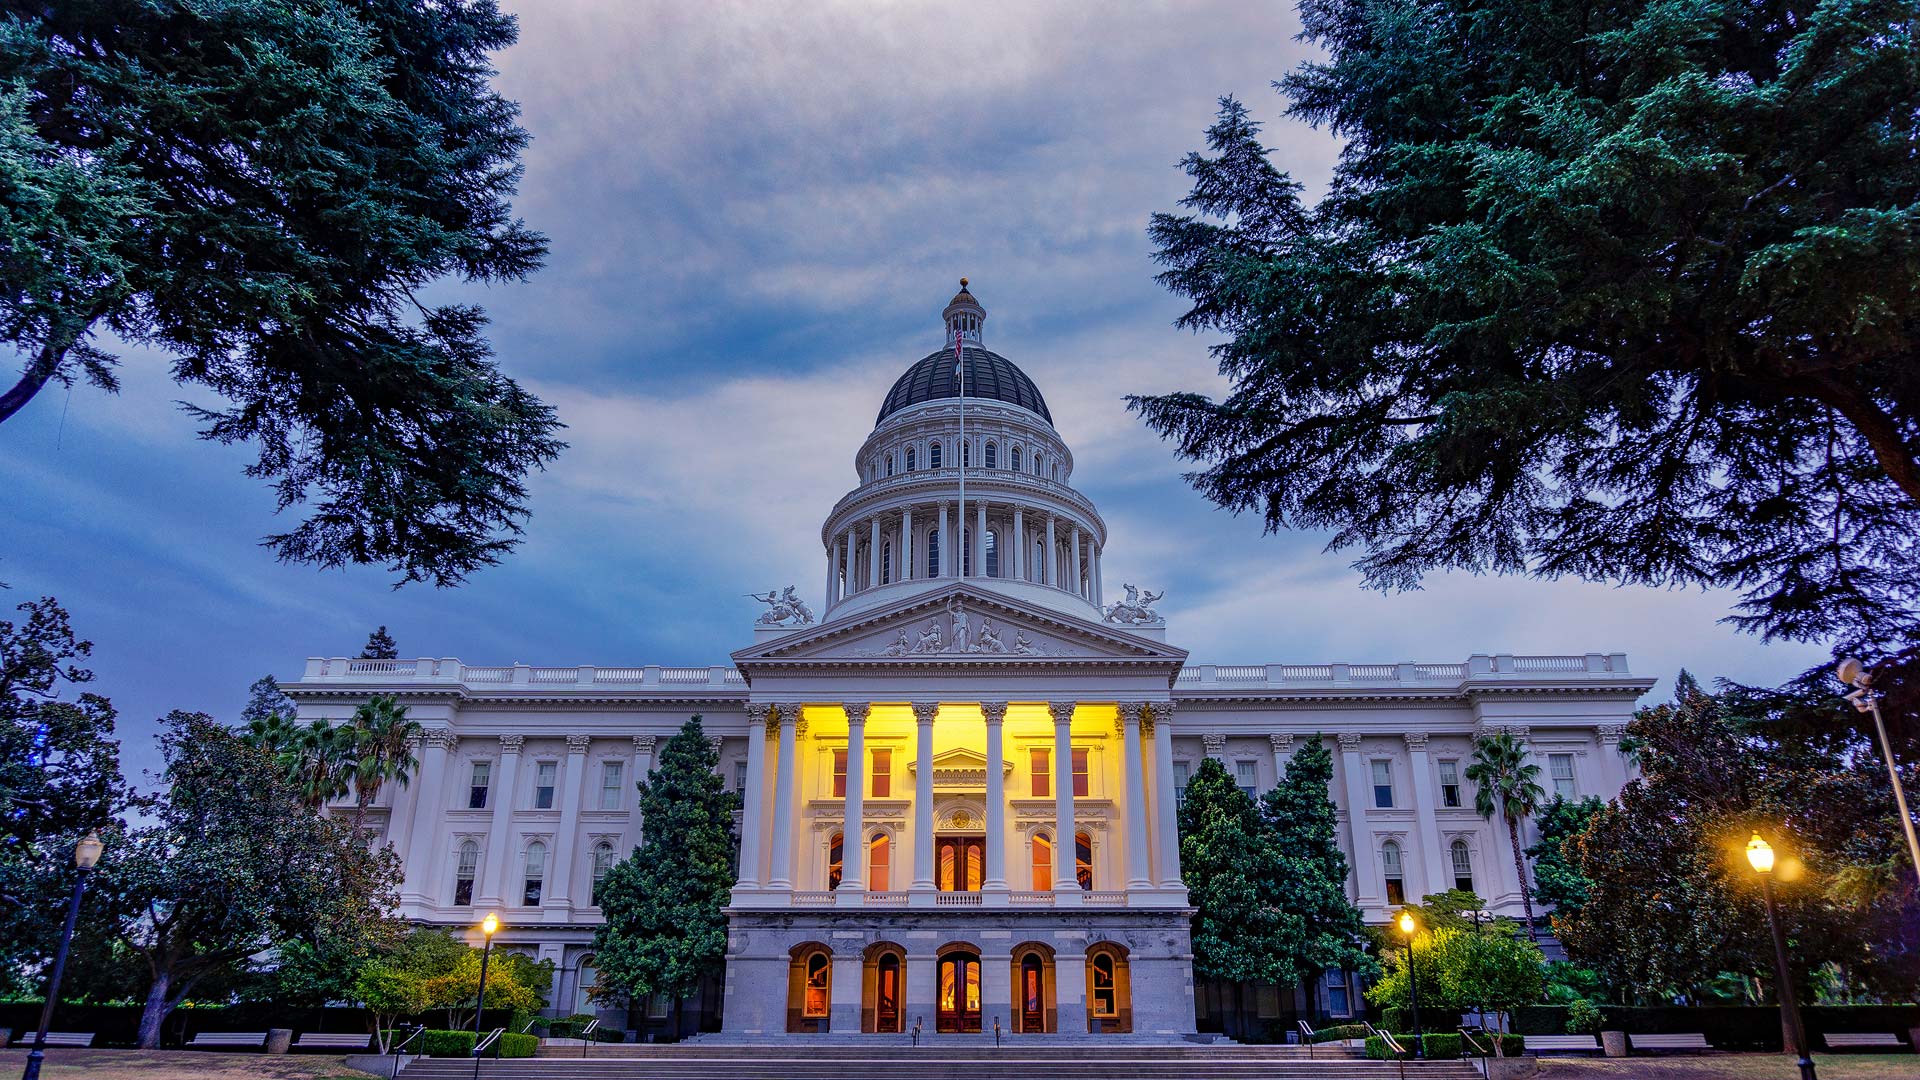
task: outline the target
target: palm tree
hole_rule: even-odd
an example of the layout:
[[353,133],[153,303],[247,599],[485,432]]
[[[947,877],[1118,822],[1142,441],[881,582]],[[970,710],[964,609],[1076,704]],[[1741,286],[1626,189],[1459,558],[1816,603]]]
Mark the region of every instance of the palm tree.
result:
[[1498,812],[1507,826],[1522,897],[1529,939],[1537,940],[1530,885],[1522,856],[1520,824],[1523,819],[1537,811],[1545,801],[1545,791],[1536,781],[1540,766],[1526,761],[1527,748],[1509,732],[1503,731],[1476,739],[1473,759],[1464,771],[1466,778],[1476,786],[1475,808],[1483,818],[1490,820]]
[[300,729],[294,742],[281,752],[282,763],[299,787],[307,803],[316,810],[332,799],[347,793],[356,757],[354,734],[347,725],[335,726],[324,720],[315,720],[308,727]]
[[295,750],[302,737],[302,731],[289,716],[283,713],[273,713],[263,717],[257,717],[247,722],[241,737],[248,743],[277,757]]
[[356,795],[355,829],[360,828],[368,809],[385,783],[394,782],[405,788],[417,764],[413,749],[424,730],[419,723],[408,718],[405,709],[391,695],[373,698],[359,707],[347,729],[352,732],[353,746],[351,782]]

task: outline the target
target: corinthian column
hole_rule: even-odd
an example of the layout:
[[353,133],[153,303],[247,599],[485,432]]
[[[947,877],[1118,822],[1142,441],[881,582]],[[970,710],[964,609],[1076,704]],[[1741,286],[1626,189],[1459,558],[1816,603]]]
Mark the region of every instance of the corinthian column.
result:
[[450,754],[458,740],[448,728],[432,728],[423,732],[419,780],[409,791],[412,800],[409,825],[405,834],[408,854],[405,864],[406,872],[401,891],[402,901],[424,904],[432,902],[430,878],[436,863],[430,854],[442,848],[438,837],[441,808],[447,801],[444,785],[445,768]]
[[1123,730],[1123,761],[1126,835],[1124,844],[1128,879],[1126,887],[1131,890],[1151,888],[1153,884],[1149,867],[1142,748],[1140,728],[1146,707],[1145,701],[1120,702],[1118,708]]
[[742,812],[740,867],[736,891],[754,891],[760,887],[764,836],[766,726],[772,714],[772,707],[765,703],[749,703],[746,709],[748,717],[748,758],[747,779]]
[[984,892],[1003,892],[1009,889],[1006,873],[1006,804],[1004,788],[1003,726],[1009,703],[1002,701],[982,701],[980,705],[986,732],[986,839]]
[[910,889],[916,892],[930,892],[934,890],[933,783],[933,730],[940,703],[923,701],[910,704],[916,720],[915,785],[912,840],[913,872]]
[[525,735],[515,733],[500,736],[501,756],[499,774],[489,795],[493,802],[488,844],[488,888],[477,907],[496,908],[502,906],[509,877],[511,864],[515,862],[517,852],[512,841],[510,825],[515,795],[515,775]]
[[843,841],[843,874],[837,892],[846,894],[857,903],[865,890],[866,848],[864,829],[864,794],[867,770],[864,743],[865,725],[871,706],[864,702],[847,702],[842,705],[848,724],[848,770],[842,831]]
[[792,822],[796,745],[795,726],[800,710],[799,705],[783,705],[778,707],[778,754],[774,801],[774,821],[772,833],[768,839],[770,847],[770,870],[767,886],[771,889],[791,891],[792,886],[791,869],[793,845]]
[[1072,903],[1079,903],[1081,891],[1075,871],[1076,831],[1072,760],[1071,724],[1076,706],[1074,701],[1048,703],[1055,727],[1054,776],[1056,820],[1053,855],[1055,864],[1054,885],[1056,906],[1069,896]]
[[1153,723],[1155,771],[1156,838],[1155,847],[1158,857],[1157,878],[1160,888],[1183,888],[1180,872],[1177,812],[1171,737],[1171,719],[1175,705],[1170,701],[1151,703],[1150,712]]

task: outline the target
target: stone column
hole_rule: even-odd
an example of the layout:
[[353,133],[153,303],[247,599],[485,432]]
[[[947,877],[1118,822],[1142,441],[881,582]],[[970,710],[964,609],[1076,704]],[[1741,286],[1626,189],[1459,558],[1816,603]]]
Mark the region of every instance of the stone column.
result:
[[767,703],[749,703],[746,709],[748,717],[748,781],[744,792],[738,877],[735,892],[750,892],[759,890],[762,880],[762,857],[764,838],[763,816],[765,805],[764,783],[766,748],[766,726],[773,708]]
[[986,560],[987,506],[985,500],[976,500],[976,512],[977,522],[973,539],[975,577],[989,577]]
[[630,851],[640,846],[643,840],[643,816],[636,785],[650,774],[655,749],[656,735],[632,735],[633,749],[629,764],[630,776],[627,783],[628,790],[625,797],[632,800],[629,816],[627,850]]
[[1010,576],[1015,580],[1025,580],[1025,565],[1026,557],[1024,547],[1025,537],[1024,508],[1016,503],[1013,512],[1013,540],[1011,545],[1012,567]]
[[948,504],[942,501],[939,505],[938,523],[939,559],[940,575],[945,577],[956,576],[950,569],[956,545],[948,526]]
[[778,752],[773,815],[773,829],[767,839],[770,856],[770,869],[767,885],[769,889],[790,891],[792,887],[791,869],[793,848],[796,842],[792,827],[795,777],[796,739],[795,726],[802,708],[797,705],[780,705],[778,709]]
[[877,587],[881,582],[881,574],[880,570],[882,553],[881,520],[876,514],[870,521],[869,572],[869,587]]
[[1437,825],[1435,782],[1427,748],[1428,732],[1405,732],[1404,737],[1410,757],[1411,786],[1417,825],[1414,841],[1420,851],[1420,862],[1424,879],[1424,890],[1417,892],[1409,890],[1410,896],[1421,896],[1451,888],[1452,881],[1446,848]]
[[912,508],[908,506],[902,510],[901,539],[897,549],[899,564],[897,568],[896,579],[902,581],[913,580],[916,576],[913,539]]
[[1093,599],[1096,606],[1103,606],[1103,591],[1101,581],[1101,574],[1102,548],[1094,547],[1092,557]]
[[1156,871],[1158,885],[1162,888],[1182,888],[1179,859],[1177,811],[1171,737],[1174,702],[1153,702],[1150,706],[1150,714],[1153,724],[1155,777],[1156,833],[1155,850],[1158,856]]
[[[408,853],[400,896],[403,902],[427,904],[435,901],[431,893],[443,862],[437,854],[443,847],[439,835],[442,811],[449,799],[449,790],[445,783],[446,765],[451,752],[457,745],[457,737],[447,728],[426,729],[422,734],[419,777],[409,791],[412,801],[406,836]],[[463,785],[456,785],[452,790],[463,795]]]
[[837,572],[838,551],[837,538],[829,537],[826,547],[827,565],[827,579],[826,588],[823,594],[824,603],[830,605],[836,600],[835,591]]
[[1149,846],[1146,819],[1144,768],[1140,726],[1146,710],[1146,702],[1132,701],[1118,704],[1123,737],[1123,758],[1125,813],[1125,850],[1128,890],[1143,890],[1153,886],[1148,858]]
[[933,819],[933,741],[934,725],[939,709],[939,702],[913,702],[911,706],[916,722],[915,787],[912,840],[913,872],[910,888],[913,892],[930,893],[935,889]]
[[843,842],[843,864],[842,879],[837,890],[849,902],[864,903],[860,894],[865,892],[866,848],[864,830],[864,798],[867,770],[864,742],[865,725],[871,706],[864,702],[844,702],[842,706],[848,725],[848,769],[842,830]]
[[1378,874],[1378,856],[1372,849],[1366,810],[1370,788],[1366,765],[1360,754],[1360,734],[1345,731],[1337,736],[1341,756],[1348,817],[1350,843],[1349,860],[1354,869],[1356,903],[1364,909],[1379,907],[1381,900],[1373,885]]
[[544,898],[543,907],[570,910],[573,880],[578,866],[577,833],[586,756],[592,738],[584,734],[567,735],[568,755],[564,766],[560,796],[561,817],[556,837],[553,871],[554,887]]
[[986,732],[986,839],[984,892],[1007,892],[1010,887],[1006,875],[1006,802],[1005,795],[1003,729],[1008,703],[1003,701],[982,701],[980,705]]
[[1062,942],[1056,951],[1055,964],[1057,1015],[1057,1033],[1063,1035],[1087,1034],[1089,1030],[1087,1008],[1087,965],[1084,939],[1077,945]]
[[1070,590],[1078,595],[1085,595],[1084,572],[1080,543],[1080,530],[1076,523],[1070,530],[1070,568],[1073,578]]
[[1075,871],[1075,837],[1076,831],[1072,763],[1072,742],[1071,725],[1076,705],[1073,701],[1048,702],[1055,728],[1054,777],[1056,821],[1053,851],[1056,906],[1064,900],[1077,904],[1082,897]]
[[1004,1035],[1012,1035],[1011,1012],[1013,990],[1010,952],[1003,951],[992,954],[983,951],[981,955],[981,1028],[983,1036],[992,1038],[997,1020]]
[[1047,518],[1046,535],[1046,558],[1044,562],[1044,576],[1041,583],[1057,585],[1058,570],[1057,565],[1058,555],[1056,546],[1055,517],[1050,513]]
[[524,738],[521,734],[500,735],[501,757],[489,796],[493,802],[487,848],[488,868],[487,876],[488,886],[476,907],[490,909],[502,907],[510,867],[517,855],[510,831],[511,814],[515,797],[515,776]]

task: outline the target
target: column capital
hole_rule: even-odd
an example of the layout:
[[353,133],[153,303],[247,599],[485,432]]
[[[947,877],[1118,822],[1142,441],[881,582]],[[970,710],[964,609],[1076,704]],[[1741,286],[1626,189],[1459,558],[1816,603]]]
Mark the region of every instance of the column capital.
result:
[[1294,737],[1292,733],[1277,733],[1269,735],[1272,751],[1276,754],[1287,754],[1291,753]]
[[515,733],[499,735],[500,746],[503,753],[516,754],[520,753],[526,737],[522,734]]
[[1617,746],[1622,738],[1626,733],[1626,724],[1601,724],[1596,727],[1597,736],[1603,745]]
[[1343,752],[1357,752],[1360,747],[1361,736],[1354,732],[1341,732],[1336,736],[1339,747]]
[[1177,702],[1170,700],[1165,701],[1154,701],[1149,703],[1149,712],[1152,721],[1156,723],[1164,721],[1170,722],[1176,710]]
[[650,754],[654,752],[657,738],[654,734],[632,736],[633,749],[638,753]]
[[1224,755],[1226,745],[1227,735],[1220,733],[1206,733],[1202,735],[1204,752],[1207,757],[1219,759]]
[[1428,732],[1420,732],[1410,731],[1404,733],[1403,737],[1407,746],[1410,751],[1424,753],[1427,749],[1429,736]]
[[770,703],[756,702],[750,702],[745,707],[750,726],[769,726],[769,721],[773,713],[773,707]]
[[932,724],[936,719],[940,706],[939,702],[930,702],[921,701],[909,703],[917,724]]
[[1077,703],[1073,701],[1051,701],[1047,703],[1047,708],[1056,725],[1070,724],[1073,718]]
[[1123,726],[1138,726],[1144,718],[1147,711],[1147,703],[1143,701],[1120,701],[1116,706],[1119,718]]
[[871,711],[871,702],[842,702],[841,706],[850,724],[858,723],[864,725]]
[[566,738],[569,755],[585,754],[589,748],[592,736],[585,734],[568,734]]
[[422,745],[431,748],[441,749],[450,751],[457,747],[459,739],[449,728],[431,728],[424,731],[421,737]]
[[990,725],[1003,723],[1009,708],[1009,703],[1005,701],[981,701],[979,707],[985,721]]

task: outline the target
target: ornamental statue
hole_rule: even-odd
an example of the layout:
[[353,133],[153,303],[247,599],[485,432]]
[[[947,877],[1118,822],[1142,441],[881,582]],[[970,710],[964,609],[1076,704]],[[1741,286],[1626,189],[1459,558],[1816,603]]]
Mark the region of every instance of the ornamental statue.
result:
[[1107,622],[1127,626],[1165,626],[1165,619],[1150,606],[1163,597],[1165,592],[1143,592],[1129,582],[1122,585],[1127,598],[1105,606],[1104,617]]
[[768,610],[762,613],[755,622],[759,626],[804,626],[812,624],[814,620],[811,610],[795,593],[795,587],[790,585],[777,592],[771,589],[765,594],[744,594],[769,606]]

